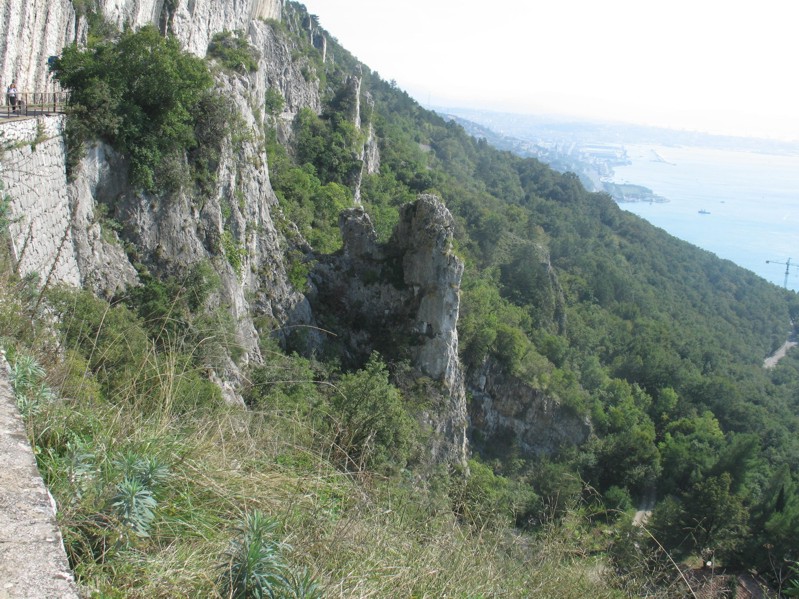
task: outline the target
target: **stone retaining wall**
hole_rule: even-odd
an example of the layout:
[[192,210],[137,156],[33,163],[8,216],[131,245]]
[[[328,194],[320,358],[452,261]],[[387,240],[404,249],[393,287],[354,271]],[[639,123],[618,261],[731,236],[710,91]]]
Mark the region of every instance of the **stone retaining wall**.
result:
[[39,284],[63,282],[78,286],[82,280],[74,252],[71,227],[72,220],[65,168],[65,146],[62,134],[63,116],[53,116],[7,122],[0,125],[0,142],[4,149],[0,157],[0,178],[10,199],[10,233],[13,256],[18,263],[19,274],[38,276]]

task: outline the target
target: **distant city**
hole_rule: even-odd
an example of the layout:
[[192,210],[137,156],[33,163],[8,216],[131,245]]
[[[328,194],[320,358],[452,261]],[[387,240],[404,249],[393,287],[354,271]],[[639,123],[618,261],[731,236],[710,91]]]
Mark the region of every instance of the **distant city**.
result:
[[[523,115],[464,108],[432,107],[439,114],[460,124],[470,135],[484,139],[496,147],[526,157],[534,157],[561,172],[575,172],[589,191],[605,191],[618,202],[664,202],[668,200],[644,186],[632,183],[619,183],[612,180],[615,167],[631,164],[625,144],[654,144],[662,146],[688,146],[783,155],[799,155],[799,144],[776,140],[713,135],[704,133],[651,127],[614,122],[598,122],[558,116]],[[652,160],[662,160],[659,155],[653,154]]]

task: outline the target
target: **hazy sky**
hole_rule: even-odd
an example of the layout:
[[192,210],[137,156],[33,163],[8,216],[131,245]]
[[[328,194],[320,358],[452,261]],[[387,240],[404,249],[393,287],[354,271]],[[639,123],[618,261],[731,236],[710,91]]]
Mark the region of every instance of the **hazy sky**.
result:
[[332,36],[385,80],[393,80],[423,104],[476,107],[528,113],[558,113],[713,132],[799,139],[799,5],[793,0],[666,0],[481,0],[307,0],[303,2]]

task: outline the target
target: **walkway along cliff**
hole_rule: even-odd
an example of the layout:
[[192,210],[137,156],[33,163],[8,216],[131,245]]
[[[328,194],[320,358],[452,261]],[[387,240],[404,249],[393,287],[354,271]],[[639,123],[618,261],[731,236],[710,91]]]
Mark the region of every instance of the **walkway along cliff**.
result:
[[55,520],[54,504],[36,467],[36,461],[8,379],[7,364],[4,357],[0,352],[0,599],[11,599],[32,597],[70,599],[79,597],[70,571],[59,530]]

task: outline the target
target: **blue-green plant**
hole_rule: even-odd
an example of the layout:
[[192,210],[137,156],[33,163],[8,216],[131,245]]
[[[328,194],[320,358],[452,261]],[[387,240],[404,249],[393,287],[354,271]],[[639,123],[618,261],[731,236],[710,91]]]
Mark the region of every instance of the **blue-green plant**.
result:
[[223,596],[240,599],[276,597],[276,590],[286,585],[286,567],[281,557],[282,545],[274,536],[278,526],[278,522],[256,510],[246,515],[243,523],[238,530],[238,537],[234,539],[226,554],[226,559],[222,566],[219,580]]
[[157,507],[157,501],[150,490],[139,480],[135,478],[126,478],[116,486],[116,492],[112,500],[112,507],[124,526],[130,532],[139,537],[149,537],[149,531],[155,516],[155,511]]
[[276,533],[279,525],[278,521],[256,510],[247,515],[238,530],[238,536],[232,542],[225,554],[225,560],[220,567],[219,584],[222,596],[234,599],[276,599],[280,598],[315,599],[322,596],[318,586],[306,570],[297,572],[287,565],[282,554],[291,548],[278,539]]
[[319,599],[324,596],[321,588],[307,568],[299,571],[293,570],[288,571],[287,587],[283,590],[283,596],[287,599]]
[[791,567],[792,576],[785,586],[782,590],[782,595],[786,597],[799,597],[799,562],[795,562]]
[[153,493],[167,480],[170,474],[168,466],[161,461],[157,456],[151,456],[143,457],[136,453],[131,451],[126,451],[118,455],[114,460],[114,464],[120,471],[126,479],[135,480],[139,482],[145,488],[149,490]]
[[10,377],[12,386],[20,412],[26,417],[36,413],[43,404],[52,401],[54,395],[51,389],[44,381],[45,371],[32,356],[25,354],[12,354]]

